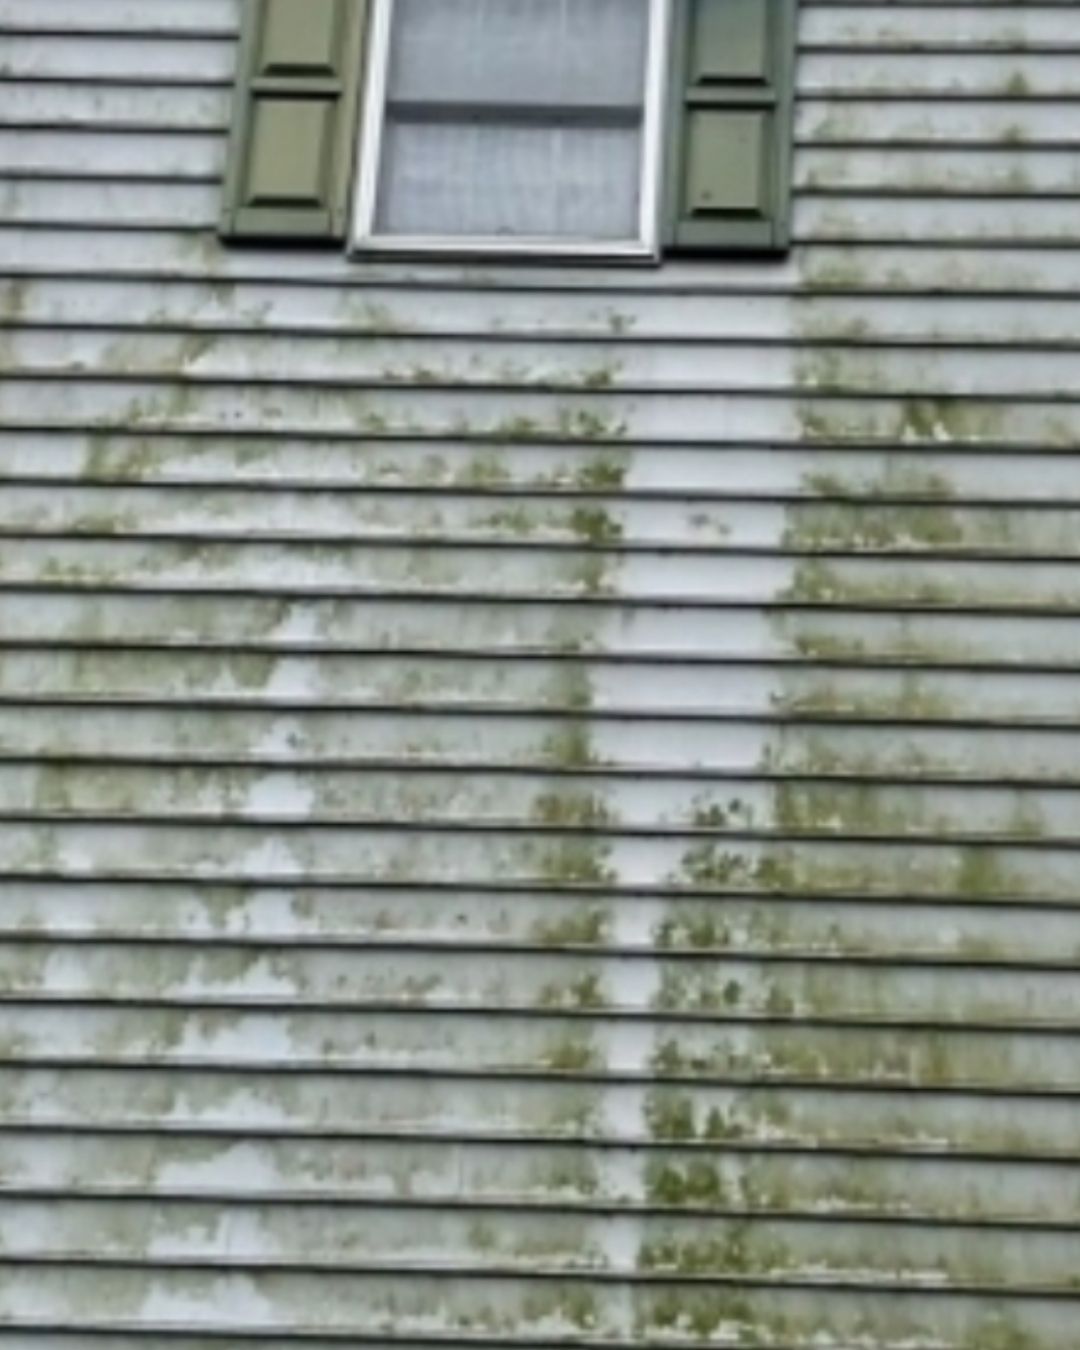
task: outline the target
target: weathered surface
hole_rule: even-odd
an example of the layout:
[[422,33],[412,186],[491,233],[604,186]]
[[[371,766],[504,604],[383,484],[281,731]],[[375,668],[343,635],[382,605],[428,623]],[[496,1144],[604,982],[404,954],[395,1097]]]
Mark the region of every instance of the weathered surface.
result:
[[4,70],[0,86],[0,867],[0,1043],[0,1343],[27,1350],[234,1346],[660,1344],[829,1350],[1075,1350],[1080,1309],[1080,681],[1079,56],[1072,3],[803,3],[796,248],[789,262],[620,271],[361,266],[333,256],[222,251],[214,235],[238,0],[0,0]]

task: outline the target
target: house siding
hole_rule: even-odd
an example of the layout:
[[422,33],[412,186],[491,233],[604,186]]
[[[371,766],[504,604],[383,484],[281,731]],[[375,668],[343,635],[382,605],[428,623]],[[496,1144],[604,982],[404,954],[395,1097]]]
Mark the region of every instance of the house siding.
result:
[[801,3],[794,248],[788,259],[621,269],[359,264],[330,253],[225,249],[216,234],[239,0],[0,0],[0,1343],[23,1350],[371,1346],[750,1346],[784,1350],[1075,1350],[1080,1309],[1080,683],[1079,40],[1074,3]]

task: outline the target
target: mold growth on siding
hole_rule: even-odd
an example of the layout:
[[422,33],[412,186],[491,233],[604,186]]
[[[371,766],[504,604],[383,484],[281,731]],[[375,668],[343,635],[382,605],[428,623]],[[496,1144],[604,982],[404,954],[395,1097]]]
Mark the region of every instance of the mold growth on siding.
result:
[[[402,433],[439,443],[456,436],[470,448],[451,485],[492,502],[489,528],[507,546],[556,533],[563,550],[537,553],[532,590],[538,598],[565,596],[589,602],[615,593],[623,529],[615,502],[627,472],[626,419],[599,405],[552,395],[545,411],[517,413],[510,393],[494,418],[482,406],[448,426],[428,426],[413,416],[392,424],[371,401],[330,398],[312,404],[312,422],[345,409],[353,420],[357,462],[382,454]],[[526,826],[475,881],[523,882],[552,899],[547,914],[532,928],[531,941],[544,948],[597,947],[611,940],[615,916],[609,893],[615,881],[610,832],[617,822],[613,806],[588,778],[603,761],[594,741],[589,653],[602,643],[602,611],[551,604],[551,626],[532,641],[552,654],[536,744],[523,761],[550,774],[519,826]],[[200,417],[200,386],[193,380],[152,388],[90,432],[83,468],[87,482],[167,483],[178,443],[189,466],[205,455],[216,480],[234,463],[248,476],[279,472],[285,456],[280,443],[231,436],[227,425],[211,436],[187,436]],[[288,597],[233,598],[205,595],[170,599],[178,635],[199,646],[233,613],[228,634],[236,641],[265,645],[262,652],[203,651],[199,678],[272,704],[280,662],[271,649],[281,641],[341,642],[336,620],[346,615],[348,602],[309,605]],[[599,970],[552,980],[536,995],[536,1012],[551,1017],[551,1033],[522,1041],[530,1072],[553,1075],[559,1086],[530,1123],[538,1132],[595,1137],[603,1128],[606,1042],[583,1020],[570,1024],[558,1014],[593,1012],[612,1000]],[[351,811],[422,825],[447,812],[491,816],[500,781],[478,768],[422,791],[409,785],[408,762],[446,754],[438,736],[416,735],[402,710],[400,739],[390,749],[402,762],[400,791],[380,801],[311,775],[292,809],[314,820]],[[34,810],[83,813],[92,795],[96,811],[118,813],[132,820],[132,870],[172,871],[190,857],[190,840],[165,841],[150,858],[138,821],[149,809],[137,777],[60,763],[39,772]],[[271,720],[222,709],[214,718],[213,754],[256,764],[268,753],[326,761],[340,753],[333,734],[312,718],[282,710]],[[208,829],[199,864],[206,873],[240,878],[264,868],[314,876],[326,870],[318,838],[283,828],[271,847],[255,848],[241,835]],[[258,808],[263,787],[257,775],[214,765],[178,771],[162,766],[169,790],[154,793],[162,811],[180,815],[198,801],[223,815]],[[418,835],[377,857],[367,853],[358,835],[355,881],[413,883],[440,879],[438,861],[451,855],[452,842]],[[131,1023],[97,1039],[96,1055],[175,1054],[196,1031],[193,1013],[179,1011]],[[598,1292],[583,1287],[547,1298],[542,1316],[578,1332],[599,1325]],[[55,564],[43,578],[58,586],[125,583],[133,579],[128,561]],[[166,583],[178,563],[196,577],[212,551],[196,543],[142,552],[148,575]],[[145,971],[147,987],[164,997],[205,982],[197,948],[170,965]],[[183,1112],[228,1111],[237,1089],[224,1080],[196,1099],[179,1077],[168,1106]],[[205,754],[204,731],[188,730],[178,689],[174,722],[160,739],[170,754]],[[566,467],[542,475],[521,472],[518,452],[552,439],[564,446]],[[63,862],[66,828],[43,829],[22,865],[38,872]],[[578,1158],[549,1177],[553,1194],[564,1194],[569,1183],[586,1195],[599,1186],[594,1162]],[[111,615],[89,598],[69,636],[91,644],[110,638]],[[478,607],[467,641],[491,647],[490,663],[499,663],[505,620]],[[402,473],[404,489],[448,485],[446,462],[433,452]],[[454,557],[417,554],[410,580],[418,592],[446,580]],[[285,1053],[311,1054],[311,1038],[298,1019],[283,1014],[277,1023]],[[313,702],[348,699],[351,692],[324,662],[309,693]],[[99,658],[71,671],[75,690],[100,695],[110,667]],[[205,335],[179,343],[175,374],[186,377],[213,348]],[[275,1081],[257,1089],[279,1114],[292,1110],[293,1084]],[[242,1027],[240,1013],[196,1019],[207,1040]],[[617,372],[608,367],[583,370],[579,385],[587,393],[609,390]],[[242,890],[233,892],[225,920],[217,887],[214,913],[232,925],[248,903]],[[97,524],[120,540],[136,521],[106,512]],[[452,650],[463,642],[459,633],[433,631],[427,641],[433,651]],[[407,387],[430,384],[430,371],[412,370]],[[471,1248],[478,1257],[491,1248],[478,1229]],[[574,1260],[596,1260],[584,1235]],[[252,970],[239,962],[229,976],[239,985]],[[215,512],[214,487],[205,488],[207,519]],[[438,993],[427,985],[414,991],[420,1003]],[[333,1059],[345,1048],[328,1042],[323,1051]],[[109,360],[120,369],[126,354],[117,348]],[[513,664],[507,661],[507,691],[513,692]],[[287,981],[289,995],[314,996]],[[297,897],[296,919],[305,917],[303,895]],[[412,660],[402,656],[404,688]]]
[[[185,438],[200,413],[198,375],[214,348],[206,333],[181,338],[172,359],[176,384],[149,390],[90,434],[86,477],[149,482],[168,477],[179,443],[186,463],[303,477],[314,426],[345,427],[358,482],[453,490],[491,507],[483,524],[497,547],[558,540],[562,551],[537,549],[529,590],[554,616],[533,629],[482,603],[413,640],[442,651],[467,642],[506,673],[503,685],[459,675],[453,695],[482,706],[515,698],[514,668],[504,644],[540,648],[550,673],[521,765],[547,774],[475,880],[502,884],[538,918],[501,934],[549,952],[590,951],[537,987],[506,1055],[540,1080],[527,1112],[507,1093],[477,1131],[503,1127],[588,1143],[632,1127],[638,1100],[647,1142],[691,1148],[630,1149],[629,1199],[689,1211],[794,1209],[800,1197],[780,1152],[751,1159],[713,1146],[857,1135],[931,1146],[949,1130],[892,1100],[870,1121],[808,1115],[807,1097],[768,1083],[1016,1081],[1015,1052],[1003,1043],[978,1049],[944,1032],[851,1035],[813,1025],[851,1012],[850,990],[835,972],[764,962],[754,977],[730,972],[738,948],[797,954],[801,938],[783,901],[842,892],[995,902],[1032,885],[992,841],[886,853],[865,841],[949,827],[928,786],[901,799],[883,780],[899,771],[919,779],[933,768],[917,751],[885,762],[867,740],[857,752],[835,742],[827,717],[877,719],[881,742],[908,724],[962,716],[963,705],[910,670],[880,695],[852,686],[850,669],[883,653],[840,617],[849,606],[896,607],[906,599],[900,554],[1023,545],[1004,513],[977,530],[946,470],[885,469],[868,485],[865,473],[807,470],[776,547],[794,561],[772,627],[783,656],[804,661],[814,680],[775,675],[772,727],[755,768],[771,786],[750,802],[721,788],[702,794],[652,934],[658,951],[640,1011],[655,1013],[649,1059],[640,1062],[641,1020],[606,1024],[600,1014],[627,997],[604,950],[626,940],[622,912],[641,901],[619,869],[617,801],[594,772],[607,766],[590,654],[607,644],[603,602],[619,595],[628,419],[617,400],[618,363],[596,361],[556,386],[508,363],[492,373],[503,395],[492,401],[434,363],[394,363],[393,338],[409,328],[389,307],[357,299],[350,322],[379,353],[393,396],[416,392],[415,407],[368,393],[311,393],[294,447],[232,435],[227,416],[210,436]],[[424,1285],[390,1310],[422,1320],[422,1334],[452,1331],[652,1342],[690,1338],[735,1344],[868,1342],[876,1337],[865,1297],[847,1325],[825,1308],[787,1312],[782,1292],[722,1287],[722,1280],[771,1276],[798,1265],[799,1251],[754,1219],[698,1224],[690,1213],[638,1222],[620,1256],[651,1278],[633,1291],[566,1283],[513,1299],[450,1305]],[[291,787],[299,816],[380,817],[417,828],[380,853],[356,830],[354,882],[393,883],[372,930],[410,943],[431,913],[410,928],[399,918],[413,884],[455,876],[455,836],[422,829],[444,813],[490,817],[500,804],[499,741],[478,734],[472,766],[434,787],[409,776],[419,762],[459,754],[462,740],[411,725],[412,711],[447,694],[417,655],[402,656],[397,739],[380,742],[401,773],[386,790],[329,780]],[[332,729],[273,701],[282,642],[393,648],[397,633],[346,600],[314,606],[291,600],[194,597],[170,602],[178,633],[196,643],[218,638],[264,645],[258,653],[204,651],[201,670],[216,688],[266,698],[273,724],[224,713],[209,736],[174,709],[170,750],[255,760],[292,755],[325,764],[341,751]],[[823,299],[811,334],[843,333],[835,349],[811,347],[797,373],[804,445],[820,449],[883,438],[907,456],[1002,438],[1008,421],[981,403],[910,388],[887,354],[869,358],[874,322],[834,317]],[[365,1089],[365,1098],[271,1071],[239,1083],[225,1075],[147,1077],[101,1109],[150,1119],[272,1121],[346,1129],[440,1127],[443,1083],[409,1098]],[[38,773],[31,807],[40,812],[116,811],[137,819],[153,799],[175,814],[197,801],[223,814],[259,804],[265,783],[228,767],[167,769],[168,783],[145,796],[133,777],[60,762]],[[278,993],[314,999],[328,991],[277,963],[237,951],[211,967],[197,950],[166,962],[146,952],[141,977],[153,993],[240,988],[257,973]],[[99,1032],[98,1054],[172,1056],[197,1044],[216,1048],[246,1025],[242,1013],[171,1010]],[[464,1023],[418,1038],[343,1024],[316,1042],[305,1018],[280,1015],[281,1057],[359,1060],[367,1053],[447,1053]],[[485,1218],[467,1230],[466,1257],[602,1267],[609,1255],[583,1222],[580,1236],[520,1240]],[[203,826],[206,872],[324,871],[323,843],[285,830],[263,853]],[[534,1192],[552,1203],[605,1194],[594,1152],[579,1148],[534,1175]],[[952,1350],[1042,1350],[1022,1319],[993,1311],[951,1336]],[[465,585],[448,551],[414,548],[406,580],[416,593]],[[251,925],[250,894],[196,883],[209,920],[230,932]],[[15,866],[49,873],[71,863],[62,828],[37,830]],[[116,635],[116,614],[90,595],[66,637],[93,643]],[[42,574],[55,584],[132,580],[130,562],[108,568],[64,561]],[[889,1343],[942,1344],[922,1298],[919,1311],[896,1316]],[[951,654],[914,617],[905,624],[905,656],[930,664]],[[411,1017],[446,994],[441,974],[399,980]],[[306,693],[310,703],[347,701],[356,691],[324,661]],[[386,1167],[399,1196],[423,1193],[411,1140]],[[162,552],[145,569],[159,581],[210,559],[196,547]],[[100,656],[70,674],[75,692],[95,693],[122,675]],[[867,283],[852,257],[818,266],[821,292]],[[190,866],[191,852],[150,849],[135,827],[134,867]],[[616,1121],[613,1046],[655,1082],[635,1080]],[[946,563],[913,597],[948,609],[960,596]],[[1036,802],[1017,800],[1010,831],[1034,843],[1045,833]],[[876,1203],[885,1186],[873,1173],[862,1188],[838,1183],[830,1201]],[[145,1286],[133,1278],[131,1298],[111,1283],[116,1316],[145,1315]],[[554,439],[565,451],[558,468],[525,472],[531,450]],[[40,952],[18,964],[21,982],[44,991],[51,976]],[[889,991],[861,988],[863,1020],[893,1014]],[[222,257],[209,236],[192,237],[190,261],[212,273]],[[1023,1116],[984,1135],[996,1147],[1026,1146]],[[271,390],[249,395],[278,431],[292,424]],[[347,574],[358,553],[312,546],[310,556]],[[133,529],[133,515],[105,510],[94,526],[119,538]],[[291,916],[312,932],[321,920],[310,894],[296,894]],[[857,578],[839,557],[880,554],[886,568]],[[593,316],[619,338],[637,321],[608,307]],[[840,109],[828,133],[857,137],[859,112]],[[418,493],[413,522],[400,524],[400,543],[431,525]],[[332,1315],[357,1323],[352,1287]],[[138,355],[131,343],[108,356],[119,372]],[[887,414],[847,394],[889,394]],[[35,1048],[15,1032],[4,1048],[24,1058]],[[168,1168],[149,1158],[142,1184],[158,1183]],[[239,305],[231,283],[218,282],[217,304]],[[191,1227],[200,1244],[220,1245],[220,1231]],[[726,898],[757,908],[737,924]],[[138,1244],[146,1235],[121,1226],[109,1236]],[[941,1284],[950,1270],[928,1260],[924,1267]],[[7,307],[16,320],[25,301],[15,290]],[[902,289],[907,279],[886,267],[887,285]],[[1048,427],[1048,439],[1065,444],[1068,429]],[[835,1270],[823,1255],[812,1275]]]
[[[658,950],[715,957],[714,968],[667,964],[655,997],[655,1009],[718,1015],[709,1035],[657,1037],[650,1067],[659,1081],[647,1092],[646,1123],[651,1140],[701,1149],[678,1163],[659,1153],[644,1168],[644,1185],[655,1204],[711,1209],[784,1207],[790,1186],[783,1154],[736,1161],[709,1143],[773,1143],[811,1134],[793,1092],[727,1090],[724,1105],[708,1106],[709,1091],[734,1079],[831,1084],[912,1083],[928,1089],[963,1083],[1011,1085],[1022,1101],[1025,1065],[1010,1046],[963,1037],[964,1013],[946,1013],[944,1003],[897,1003],[895,989],[861,986],[856,1007],[835,970],[800,971],[780,961],[758,967],[752,988],[731,976],[729,959],[745,947],[791,953],[800,944],[786,900],[837,897],[988,904],[1040,893],[1038,875],[1004,854],[1011,838],[1037,842],[1048,834],[1037,793],[1017,793],[1013,813],[983,841],[958,840],[958,818],[939,807],[934,764],[918,749],[897,751],[909,727],[964,721],[971,703],[928,682],[927,670],[965,658],[953,635],[939,646],[935,629],[909,610],[914,601],[947,612],[970,603],[954,558],[994,547],[1022,556],[1032,546],[1007,504],[973,513],[949,476],[949,449],[1007,444],[1011,433],[996,408],[958,394],[926,394],[911,385],[903,352],[893,371],[888,346],[858,347],[875,339],[873,321],[833,317],[828,291],[866,284],[857,263],[845,260],[815,274],[795,337],[808,337],[797,367],[797,412],[808,463],[777,542],[791,569],[769,621],[782,653],[798,665],[776,667],[771,724],[757,768],[773,782],[763,807],[721,797],[701,803],[693,823],[705,836],[689,842],[668,884],[687,897],[670,899],[653,933]],[[775,1313],[734,1289],[715,1295],[672,1295],[642,1321],[641,1331],[762,1341],[839,1335],[838,1323]],[[643,1241],[638,1258],[643,1268],[698,1274],[765,1276],[795,1259],[782,1242],[767,1241],[752,1224],[714,1240]],[[1045,1344],[1024,1316],[978,1308],[949,1344],[1031,1348]],[[904,649],[878,647],[856,618],[868,609],[901,616]],[[891,669],[898,656],[910,664],[873,695],[866,693],[865,669]],[[943,1023],[916,1034],[873,1027],[906,1015]],[[918,1130],[918,1113],[905,1102],[886,1134]],[[729,898],[759,907],[755,919],[732,930]],[[928,1336],[934,1318],[915,1316],[894,1335]],[[850,724],[865,726],[855,752],[836,730]],[[915,581],[905,573],[912,556],[928,559],[927,574]],[[979,777],[953,750],[957,782]],[[979,834],[979,798],[972,792],[969,833]],[[842,1035],[814,1023],[855,1019]],[[882,1194],[870,1161],[865,1194]],[[748,1012],[765,1015],[770,1025],[742,1024]],[[1062,432],[1048,419],[1045,439],[1058,443]],[[815,449],[827,455],[827,471],[812,465]],[[942,1262],[935,1278],[963,1278]],[[886,396],[887,416],[872,404],[875,391]],[[843,344],[821,345],[828,332],[843,333]],[[1019,1126],[1013,1144],[1029,1147]],[[868,477],[866,459],[883,467]],[[911,835],[931,841],[903,846]],[[872,569],[850,566],[873,557]],[[976,908],[971,941],[978,946]]]

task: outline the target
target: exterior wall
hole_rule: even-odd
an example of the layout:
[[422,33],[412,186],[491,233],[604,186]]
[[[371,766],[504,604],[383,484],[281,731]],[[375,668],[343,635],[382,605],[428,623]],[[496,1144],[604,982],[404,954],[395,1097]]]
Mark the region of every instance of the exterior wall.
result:
[[1075,1350],[1080,1303],[1078,1054],[1080,533],[1078,36],[1072,3],[802,3],[795,251],[789,261],[620,271],[359,266],[330,255],[223,251],[214,235],[239,0],[0,0],[0,304],[0,806],[2,1045],[0,1343],[20,1350],[558,1344]]

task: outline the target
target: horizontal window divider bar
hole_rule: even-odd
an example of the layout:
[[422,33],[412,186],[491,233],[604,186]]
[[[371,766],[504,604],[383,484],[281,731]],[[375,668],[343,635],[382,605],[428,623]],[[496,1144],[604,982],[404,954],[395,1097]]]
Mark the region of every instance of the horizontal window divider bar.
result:
[[573,129],[597,126],[632,127],[641,125],[643,118],[642,106],[592,101],[549,103],[522,101],[499,103],[473,99],[420,100],[389,97],[386,103],[388,121],[395,123],[443,125],[474,124],[508,126],[541,124],[556,129]]

